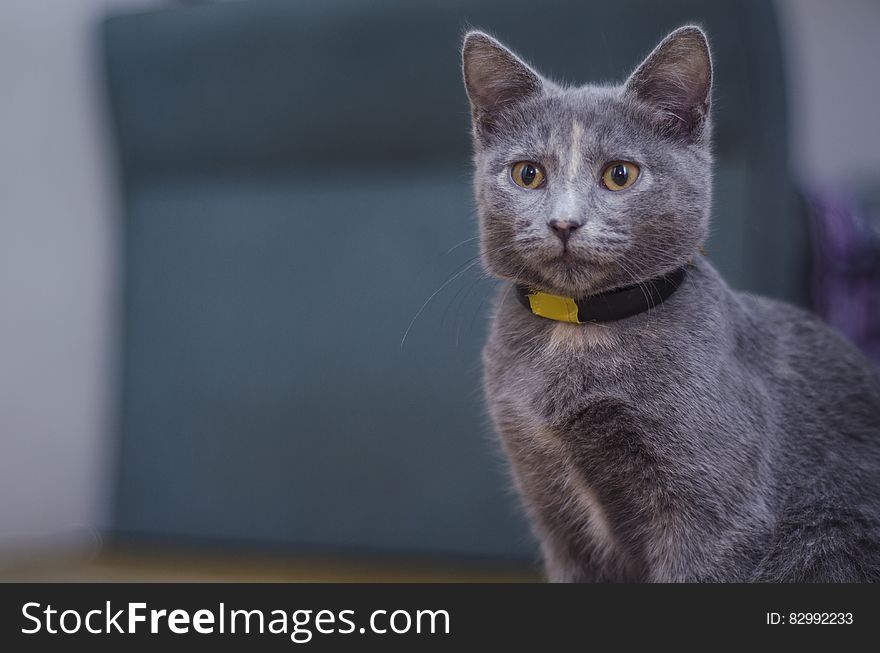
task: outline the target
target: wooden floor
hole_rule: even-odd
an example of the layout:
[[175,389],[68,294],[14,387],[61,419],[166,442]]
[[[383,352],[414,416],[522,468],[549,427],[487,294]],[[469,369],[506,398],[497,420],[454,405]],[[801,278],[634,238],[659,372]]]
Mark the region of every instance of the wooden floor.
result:
[[0,582],[540,582],[542,578],[537,570],[526,568],[498,568],[463,565],[400,563],[311,558],[299,559],[216,554],[116,551],[92,555],[70,554],[0,560]]

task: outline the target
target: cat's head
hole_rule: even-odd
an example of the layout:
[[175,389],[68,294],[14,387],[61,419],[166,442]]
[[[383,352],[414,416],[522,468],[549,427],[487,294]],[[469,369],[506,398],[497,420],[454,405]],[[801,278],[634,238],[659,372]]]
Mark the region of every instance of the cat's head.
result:
[[712,66],[706,37],[700,28],[688,25],[669,34],[621,86],[563,87],[545,79],[492,37],[477,31],[466,34],[463,47],[463,73],[472,111],[475,152],[475,190],[480,217],[481,252],[489,273],[553,293],[578,296],[628,285],[662,275],[684,264],[698,249],[707,235],[711,193],[711,157],[709,145],[709,118]]

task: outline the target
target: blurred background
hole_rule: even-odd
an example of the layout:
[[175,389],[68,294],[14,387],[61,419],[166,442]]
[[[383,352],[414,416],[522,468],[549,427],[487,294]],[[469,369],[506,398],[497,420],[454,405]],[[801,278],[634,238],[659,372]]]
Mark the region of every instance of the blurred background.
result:
[[262,0],[183,2],[141,0],[1,0],[0,10],[0,580],[540,580],[536,547],[516,501],[481,404],[479,359],[488,299],[496,286],[479,271],[469,167],[469,114],[459,72],[459,41],[466,26],[480,27],[497,35],[551,77],[574,83],[621,80],[667,31],[688,21],[707,28],[717,65],[715,103],[716,195],[709,255],[733,285],[809,306],[880,361],[880,130],[874,117],[880,101],[880,4],[872,0],[796,0],[725,2],[462,1]]

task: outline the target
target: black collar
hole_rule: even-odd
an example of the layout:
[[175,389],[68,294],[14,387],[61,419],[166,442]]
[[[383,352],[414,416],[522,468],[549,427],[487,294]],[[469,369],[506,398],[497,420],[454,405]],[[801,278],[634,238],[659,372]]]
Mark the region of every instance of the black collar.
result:
[[666,275],[635,285],[577,299],[555,295],[536,290],[517,284],[516,295],[521,304],[536,315],[549,319],[572,323],[597,322],[607,322],[623,319],[645,311],[658,305],[667,299],[679,288],[685,277],[688,265],[686,265]]

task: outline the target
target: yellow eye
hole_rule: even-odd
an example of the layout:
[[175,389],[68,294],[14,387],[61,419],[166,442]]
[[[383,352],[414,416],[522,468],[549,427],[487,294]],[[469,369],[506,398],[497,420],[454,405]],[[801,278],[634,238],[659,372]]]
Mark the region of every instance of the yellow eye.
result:
[[514,164],[511,169],[511,175],[514,182],[519,186],[526,189],[535,189],[541,186],[546,178],[543,170],[539,164],[529,161],[521,161]]
[[618,191],[623,190],[629,187],[635,182],[639,175],[640,171],[639,167],[634,163],[622,161],[616,161],[608,165],[605,169],[602,175],[602,181],[605,188],[614,191]]

